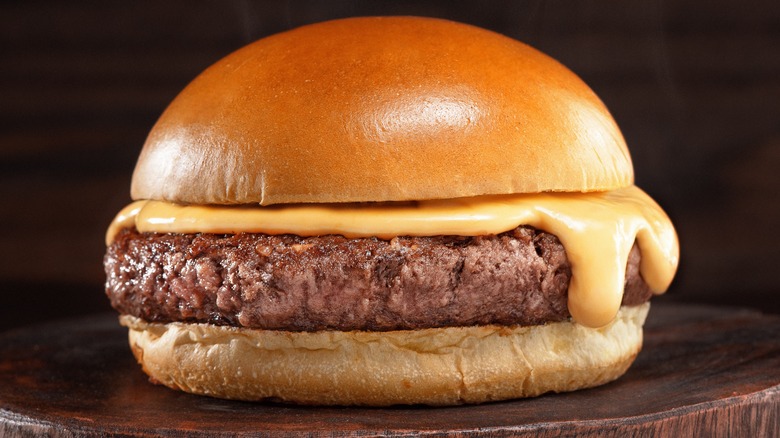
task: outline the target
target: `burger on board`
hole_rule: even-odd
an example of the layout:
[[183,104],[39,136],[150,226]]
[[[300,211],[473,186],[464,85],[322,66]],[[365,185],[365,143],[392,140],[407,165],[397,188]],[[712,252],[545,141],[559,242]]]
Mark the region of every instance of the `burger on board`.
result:
[[593,387],[615,379],[625,372],[640,350],[649,297],[667,290],[678,262],[677,236],[667,216],[649,196],[633,185],[633,167],[623,137],[604,104],[576,75],[554,60],[524,44],[489,31],[444,20],[408,17],[374,17],[337,20],[303,27],[265,38],[234,52],[203,72],[175,98],[150,132],[133,174],[131,194],[135,201],[119,213],[107,232],[106,292],[128,330],[131,349],[150,379],[175,389],[222,398],[318,404],[363,405],[478,403]]

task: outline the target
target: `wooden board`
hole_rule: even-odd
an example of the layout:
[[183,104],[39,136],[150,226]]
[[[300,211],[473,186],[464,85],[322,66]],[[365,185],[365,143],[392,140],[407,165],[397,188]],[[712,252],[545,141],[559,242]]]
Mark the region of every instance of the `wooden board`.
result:
[[125,330],[118,326],[115,315],[103,315],[13,331],[0,335],[0,436],[99,436],[112,435],[153,436],[241,436],[261,434],[283,436],[305,433],[317,436],[394,434],[552,436],[780,436],[780,317],[735,309],[656,303],[646,327],[644,349],[629,372],[617,382],[598,388],[565,394],[551,394],[533,399],[450,408],[400,407],[385,409],[349,408],[321,408],[236,402],[189,395],[150,384],[128,351]]

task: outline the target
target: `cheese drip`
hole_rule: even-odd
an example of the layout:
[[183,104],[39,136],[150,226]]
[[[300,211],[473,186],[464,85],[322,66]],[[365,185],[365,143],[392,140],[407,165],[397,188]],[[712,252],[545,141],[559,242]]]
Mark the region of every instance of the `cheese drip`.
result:
[[629,251],[636,239],[641,251],[640,273],[655,294],[660,294],[670,286],[678,264],[679,250],[676,233],[666,214],[646,193],[634,186],[611,191],[584,193],[550,193],[482,196],[467,198],[399,203],[355,204],[308,204],[269,206],[203,206],[181,205],[160,201],[136,201],[121,211],[108,229],[105,243],[110,244],[121,229],[134,227],[140,232],[181,233],[234,233],[247,232],[309,236],[339,234],[349,238],[374,236],[387,239],[397,236],[461,235],[466,236],[497,234],[526,224],[558,236],[566,250],[572,272],[568,295],[568,308],[574,320],[588,327],[602,327],[613,320],[621,304]]

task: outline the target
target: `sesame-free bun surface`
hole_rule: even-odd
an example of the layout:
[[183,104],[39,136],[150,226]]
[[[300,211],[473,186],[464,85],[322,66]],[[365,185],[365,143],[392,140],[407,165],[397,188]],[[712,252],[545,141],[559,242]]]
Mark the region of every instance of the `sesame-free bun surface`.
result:
[[400,404],[448,405],[491,401],[533,396],[551,391],[560,392],[595,386],[611,381],[623,375],[641,349],[642,327],[650,305],[622,308],[613,322],[599,329],[586,328],[570,321],[525,327],[477,326],[386,332],[291,332],[256,330],[200,324],[172,323],[149,323],[130,316],[123,316],[120,321],[129,328],[129,341],[135,357],[152,379],[169,387],[192,393],[239,400],[271,400],[304,404],[382,406]]
[[525,44],[486,30],[438,19],[406,17],[371,17],[345,19],[309,25],[259,40],[222,59],[191,82],[168,107],[148,136],[133,176],[132,198],[202,204],[393,201],[450,198],[488,194],[607,190],[633,184],[633,173],[630,157],[620,131],[602,102],[577,76],[556,61]]

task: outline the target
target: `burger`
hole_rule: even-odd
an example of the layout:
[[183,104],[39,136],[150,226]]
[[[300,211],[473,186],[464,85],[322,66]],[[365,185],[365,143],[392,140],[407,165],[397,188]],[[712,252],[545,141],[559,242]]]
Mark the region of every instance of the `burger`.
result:
[[633,182],[633,168],[625,141],[603,102],[575,74],[549,57],[520,42],[480,28],[438,19],[406,17],[363,17],[314,24],[264,38],[225,57],[198,76],[172,102],[149,133],[132,176],[132,203],[120,212],[107,231],[106,292],[129,332],[130,349],[152,382],[188,392],[222,398],[323,405],[465,404],[534,396],[601,385],[624,374],[640,350],[649,297],[667,290],[679,260],[676,234],[665,212]]

